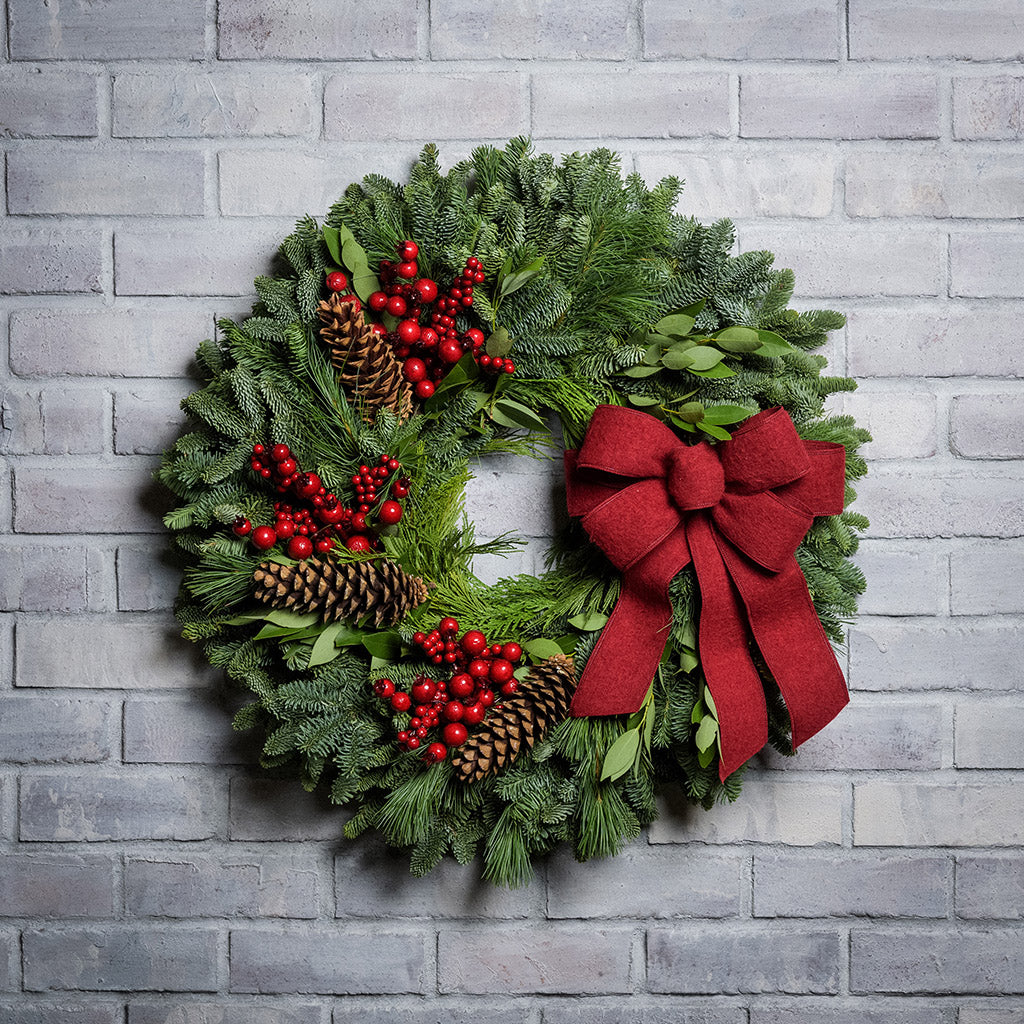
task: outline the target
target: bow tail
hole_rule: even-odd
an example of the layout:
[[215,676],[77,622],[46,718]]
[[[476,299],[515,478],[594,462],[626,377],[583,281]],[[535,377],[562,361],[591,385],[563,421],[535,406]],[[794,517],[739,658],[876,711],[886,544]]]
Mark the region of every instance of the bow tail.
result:
[[841,669],[815,610],[803,574],[794,558],[779,573],[768,573],[725,544],[722,556],[744,601],[751,628],[759,649],[781,692],[791,719],[793,747],[797,747],[827,725],[850,700]]
[[750,657],[744,611],[706,514],[696,514],[687,523],[687,533],[701,595],[701,607],[699,631],[699,652],[702,668],[717,709],[721,747],[719,774],[722,781],[763,748],[768,738],[767,710],[762,682]]

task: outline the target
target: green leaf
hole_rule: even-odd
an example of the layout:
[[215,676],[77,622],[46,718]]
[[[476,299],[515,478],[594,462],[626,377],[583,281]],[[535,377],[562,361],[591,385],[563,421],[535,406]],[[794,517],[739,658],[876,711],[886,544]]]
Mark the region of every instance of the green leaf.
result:
[[702,698],[698,698],[693,707],[690,718],[691,724],[697,724],[706,716],[706,710]]
[[656,365],[648,365],[640,364],[621,371],[621,375],[633,378],[645,378],[660,372],[661,367]]
[[627,397],[630,404],[639,407],[648,407],[658,405],[660,400],[656,397],[629,394]]
[[680,650],[680,663],[683,671],[688,673],[693,671],[699,664],[699,660],[694,650],[685,647]]
[[702,719],[696,733],[695,740],[696,745],[699,751],[705,751],[714,745],[718,732],[718,722],[713,716],[709,715]]
[[539,638],[527,642],[523,646],[524,651],[535,661],[542,661],[546,659],[563,653],[562,649],[559,644],[552,640],[544,638]]
[[726,352],[735,353],[753,352],[759,348],[762,343],[757,330],[744,327],[729,327],[713,336],[713,340],[718,347]]
[[496,402],[490,417],[496,422],[508,427],[524,427],[530,429],[547,432],[548,428],[548,423],[532,410],[511,398],[503,397]]
[[761,343],[759,347],[755,350],[755,354],[762,356],[770,356],[775,357],[787,354],[795,351],[794,347],[782,337],[772,332],[763,330],[756,332]]
[[672,337],[683,338],[690,334],[695,324],[695,317],[683,314],[673,314],[662,318],[656,323],[654,329],[658,333]]
[[340,233],[338,229],[324,224],[322,231],[323,237],[332,258],[338,266],[342,265]]
[[288,626],[277,626],[269,624],[261,629],[254,639],[259,640],[273,639],[284,640],[301,640],[318,634],[320,630],[319,624],[299,628]]
[[702,751],[698,751],[698,762],[701,768],[706,768],[710,766],[714,760],[716,755],[716,750],[715,746],[711,746],[706,750]]
[[633,767],[639,749],[641,738],[639,730],[631,729],[620,735],[608,750],[603,763],[600,781],[614,780],[622,776]]
[[608,620],[608,615],[598,612],[584,612],[572,617],[568,620],[569,624],[582,631],[587,632],[591,632],[603,629]]
[[712,694],[709,687],[705,684],[703,692],[703,699],[709,709],[710,713],[717,718],[717,708]]
[[701,402],[688,402],[677,409],[672,411],[683,421],[692,424],[698,424],[705,418],[705,408]]
[[357,273],[353,273],[352,282],[352,287],[358,297],[364,302],[368,300],[370,295],[380,290],[380,284],[377,275],[367,270]]
[[723,362],[721,362],[707,370],[699,370],[695,368],[691,368],[690,372],[697,376],[705,378],[724,378],[733,376],[737,373]]
[[697,371],[706,371],[719,364],[724,357],[722,352],[710,346],[698,346],[690,350],[689,354],[692,360],[687,368]]
[[362,646],[373,656],[387,662],[396,660],[401,652],[401,640],[397,632],[393,631],[382,632],[365,634],[361,639]]
[[729,432],[723,428],[707,422],[703,421],[696,424],[697,428],[701,430],[717,440],[728,440],[732,437]]
[[543,265],[544,257],[540,256],[517,271],[509,273],[505,271],[501,276],[498,289],[498,299],[503,298],[515,292],[524,286],[541,272]]
[[650,366],[656,366],[660,361],[662,346],[657,343],[648,345],[643,360],[644,364]]
[[365,251],[353,237],[344,241],[342,247],[342,259],[345,266],[351,270],[354,274],[369,268]]
[[673,345],[662,354],[662,362],[667,368],[678,370],[688,369],[694,362],[694,354],[698,349],[697,345],[681,343]]
[[298,629],[318,623],[320,616],[315,612],[301,613],[283,609],[274,609],[263,615],[257,617],[279,626],[289,626],[294,629]]
[[508,354],[512,346],[512,342],[508,332],[504,327],[498,326],[486,340],[486,353],[492,357],[503,357]]
[[650,345],[657,345],[661,350],[674,344],[676,340],[668,336],[655,332],[647,334],[647,343]]
[[705,297],[688,306],[683,308],[680,312],[695,318],[704,310],[707,300]]
[[706,407],[704,418],[705,422],[722,425],[740,422],[754,414],[751,410],[743,406],[723,404]]
[[669,417],[673,424],[680,428],[682,430],[689,433],[693,433],[696,431],[696,427],[692,424],[680,418],[674,411],[669,411]]
[[330,662],[340,655],[340,651],[336,644],[336,640],[339,634],[346,628],[344,623],[333,623],[323,630],[313,645],[307,667],[310,668]]

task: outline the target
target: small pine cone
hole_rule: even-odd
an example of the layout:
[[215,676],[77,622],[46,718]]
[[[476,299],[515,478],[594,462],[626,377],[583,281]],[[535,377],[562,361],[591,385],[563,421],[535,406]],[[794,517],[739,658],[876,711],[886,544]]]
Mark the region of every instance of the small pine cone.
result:
[[565,719],[576,687],[576,681],[572,659],[564,655],[556,655],[533,667],[514,695],[502,698],[500,710],[492,708],[478,730],[470,735],[467,741],[453,753],[452,764],[457,775],[463,782],[477,782],[511,764],[522,752],[530,750],[555,726]]
[[365,419],[371,423],[380,409],[390,409],[403,422],[408,419],[412,408],[412,388],[403,376],[401,363],[394,354],[391,344],[376,334],[366,325],[361,311],[357,311],[353,302],[341,301],[338,293],[332,293],[330,298],[319,303],[320,335],[329,351],[332,364],[339,372],[339,381],[362,401]]
[[264,561],[254,572],[255,597],[275,607],[304,612],[318,612],[325,622],[343,619],[362,621],[377,627],[392,625],[404,618],[408,611],[427,600],[427,586],[421,578],[409,575],[396,563],[384,560],[377,564],[367,561],[337,564],[329,560],[312,559],[300,562],[294,567]]

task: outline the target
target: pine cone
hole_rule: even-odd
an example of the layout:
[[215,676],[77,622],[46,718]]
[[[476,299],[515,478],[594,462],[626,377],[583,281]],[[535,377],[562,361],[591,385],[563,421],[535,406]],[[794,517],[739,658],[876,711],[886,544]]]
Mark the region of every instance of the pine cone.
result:
[[318,612],[325,622],[343,619],[365,620],[374,626],[390,626],[404,618],[408,611],[427,599],[427,586],[421,578],[409,575],[396,563],[384,560],[377,564],[367,561],[337,564],[329,560],[312,559],[300,562],[294,567],[264,561],[254,572],[256,598],[275,607],[304,612]]
[[452,761],[457,777],[466,782],[476,782],[512,763],[522,752],[530,750],[555,726],[565,719],[576,685],[572,658],[564,655],[556,655],[535,666],[514,695],[501,699],[501,710],[490,709],[480,728],[453,754]]
[[328,299],[319,303],[318,312],[321,324],[320,335],[329,350],[332,364],[339,372],[339,379],[343,386],[361,400],[366,421],[373,422],[379,409],[390,409],[403,422],[410,417],[412,406],[412,387],[404,378],[401,363],[396,357],[390,343],[370,330],[365,323],[361,312],[349,301],[342,301],[338,293],[332,293]]

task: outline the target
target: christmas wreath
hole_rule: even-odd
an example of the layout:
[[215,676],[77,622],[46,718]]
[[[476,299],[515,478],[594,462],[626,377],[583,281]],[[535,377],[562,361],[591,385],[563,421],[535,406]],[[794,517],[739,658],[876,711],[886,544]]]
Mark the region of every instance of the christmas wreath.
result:
[[[484,146],[442,175],[435,146],[426,146],[404,187],[375,174],[348,188],[321,224],[306,217],[282,243],[276,273],[254,281],[259,300],[243,322],[224,321],[196,355],[205,386],[182,401],[192,427],[165,457],[158,477],[182,502],[165,519],[185,570],[176,610],[187,638],[254,696],[236,715],[235,727],[265,731],[264,765],[298,772],[305,788],[326,784],[332,801],[350,807],[346,836],[376,827],[391,845],[411,848],[412,871],[424,874],[449,853],[463,864],[482,854],[487,878],[505,886],[525,883],[536,857],[567,841],[579,859],[613,854],[656,816],[656,786],[673,782],[704,807],[738,796],[744,763],[768,742],[787,753],[833,718],[848,698],[832,649],[865,581],[848,559],[866,520],[844,509],[865,466],[856,449],[868,437],[849,417],[824,415],[825,397],[855,387],[850,379],[821,375],[826,359],[813,353],[844,320],[835,312],[790,310],[794,276],[764,251],[731,256],[735,234],[728,220],[705,226],[673,213],[681,182],[669,177],[650,189],[605,149],[555,160],[516,138],[502,150]],[[464,490],[477,461],[498,453],[545,458],[563,447],[570,522],[549,552],[547,572],[484,585],[471,571],[474,556],[514,549],[514,535],[478,542],[464,512]]]

